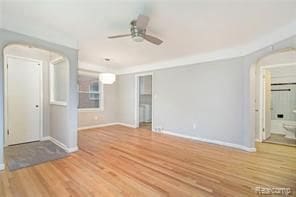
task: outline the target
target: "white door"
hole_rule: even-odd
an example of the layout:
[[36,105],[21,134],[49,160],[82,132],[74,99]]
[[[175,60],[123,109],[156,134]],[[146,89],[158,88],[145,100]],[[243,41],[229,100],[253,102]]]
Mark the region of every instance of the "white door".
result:
[[7,144],[9,145],[28,142],[40,140],[40,132],[41,126],[40,122],[41,118],[40,107],[40,75],[41,67],[38,62],[21,58],[9,57],[7,59],[8,68],[7,71],[7,118],[7,125],[8,129],[7,136]]
[[263,136],[264,140],[270,137],[271,123],[271,115],[272,117],[271,108],[271,75],[270,71],[265,70],[264,73],[264,109],[265,113],[264,118],[264,134]]

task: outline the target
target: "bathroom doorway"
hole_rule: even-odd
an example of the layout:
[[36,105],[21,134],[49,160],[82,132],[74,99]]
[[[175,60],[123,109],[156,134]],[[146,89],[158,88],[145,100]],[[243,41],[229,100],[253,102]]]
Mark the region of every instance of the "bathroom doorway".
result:
[[153,101],[152,94],[152,74],[145,74],[141,75],[137,75],[136,78],[136,127],[145,129],[152,130],[152,106]]
[[262,142],[267,143],[279,144],[283,145],[296,146],[296,62],[291,64],[274,65],[262,66],[260,69],[260,100],[261,106],[260,113],[261,119],[260,130],[260,137]]

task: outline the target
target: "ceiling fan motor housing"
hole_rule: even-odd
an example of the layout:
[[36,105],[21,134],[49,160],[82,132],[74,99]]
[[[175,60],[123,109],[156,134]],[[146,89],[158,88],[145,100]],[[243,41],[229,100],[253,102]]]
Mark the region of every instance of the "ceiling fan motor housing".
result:
[[136,24],[136,20],[133,20],[131,23],[131,30],[130,28],[132,39],[137,42],[141,42],[145,39],[143,38],[144,36],[146,31],[145,29],[141,29],[137,28]]

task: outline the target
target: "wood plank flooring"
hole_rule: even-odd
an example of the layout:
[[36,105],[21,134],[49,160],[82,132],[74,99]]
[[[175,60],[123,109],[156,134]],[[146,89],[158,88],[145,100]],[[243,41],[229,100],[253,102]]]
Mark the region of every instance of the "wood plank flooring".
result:
[[101,128],[79,131],[79,151],[66,158],[11,172],[7,170],[0,172],[0,196],[34,196],[125,196],[228,196],[256,196],[255,190],[256,186],[269,187],[287,187],[293,190],[292,196],[296,196],[296,148],[292,147],[270,144],[257,144],[257,153],[249,153],[221,146],[204,143],[162,134],[153,133],[144,129],[134,129],[122,126],[111,126]]

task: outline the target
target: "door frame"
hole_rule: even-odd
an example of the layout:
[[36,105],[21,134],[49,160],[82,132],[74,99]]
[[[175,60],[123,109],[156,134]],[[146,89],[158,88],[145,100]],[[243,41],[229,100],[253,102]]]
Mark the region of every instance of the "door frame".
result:
[[44,108],[43,99],[43,63],[41,60],[18,56],[7,54],[8,55],[4,55],[4,147],[8,146],[8,138],[7,134],[8,126],[8,70],[7,66],[8,62],[8,58],[12,58],[19,59],[36,62],[36,63],[40,64],[39,76],[40,76],[39,82],[40,84],[40,122],[39,135],[39,139],[40,141],[43,135],[43,106]]
[[153,96],[154,94],[154,88],[153,86],[154,82],[153,77],[153,73],[151,72],[147,73],[145,73],[137,74],[135,76],[135,104],[134,121],[134,126],[135,128],[139,128],[139,92],[139,81],[140,77],[147,76],[151,76],[152,78],[152,88],[152,101],[151,112],[152,118],[151,129],[153,132],[154,128],[154,124],[153,126],[154,120],[154,100]]
[[259,80],[259,117],[259,141],[262,142],[263,140],[263,134],[264,136],[263,130],[265,123],[265,104],[264,83],[263,77],[264,75],[264,70],[269,69],[267,68],[272,68],[290,66],[296,66],[296,63],[289,63],[285,64],[278,64],[262,66],[260,67]]

